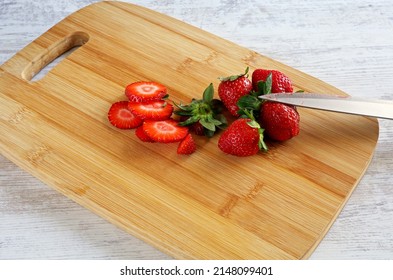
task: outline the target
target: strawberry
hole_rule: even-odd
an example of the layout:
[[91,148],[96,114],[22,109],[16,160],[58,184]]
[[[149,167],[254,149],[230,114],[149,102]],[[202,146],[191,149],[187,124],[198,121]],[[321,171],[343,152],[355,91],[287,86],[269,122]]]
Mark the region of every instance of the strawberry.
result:
[[178,154],[182,154],[187,155],[191,154],[195,152],[197,148],[195,143],[191,135],[192,134],[188,134],[183,140],[181,140],[178,146],[177,151]]
[[144,120],[161,120],[168,119],[172,114],[173,110],[173,106],[165,101],[163,100],[159,100],[157,101],[153,101],[141,103],[137,103],[129,102],[128,107],[131,112],[135,115]]
[[[274,70],[267,72],[261,69],[256,69],[253,74],[258,70],[259,73],[267,74],[267,77],[263,80],[258,80],[258,91],[254,91],[250,94],[243,97],[239,100],[238,105],[241,109],[240,112],[244,112],[251,111],[253,116],[259,120],[261,127],[265,129],[265,132],[271,139],[279,141],[285,141],[299,134],[299,125],[300,117],[295,107],[280,103],[263,101],[257,96],[271,93],[273,90],[273,85],[278,86],[278,84],[274,82],[273,77],[274,73],[276,73],[276,79],[279,75],[282,78],[284,74]],[[280,81],[287,80],[289,83],[283,91],[287,93],[287,90],[292,89],[289,79],[281,79]],[[285,85],[282,82],[280,86]]]
[[236,117],[240,117],[238,113],[239,108],[237,105],[238,100],[243,96],[248,94],[252,89],[252,83],[248,77],[248,72],[249,68],[247,66],[245,73],[237,75],[227,77],[223,78],[219,78],[221,82],[218,87],[218,94],[223,103],[230,113],[232,115]]
[[155,82],[138,81],[140,82],[135,82],[128,85],[125,90],[125,94],[131,102],[137,103],[142,102],[150,101],[159,100],[165,97],[167,93],[166,87],[165,86]]
[[299,134],[299,126],[300,118],[295,106],[293,106],[275,102],[266,102],[262,104],[260,114],[260,125],[264,128],[266,133],[271,139],[279,141],[283,141],[288,140],[295,136]]
[[253,120],[251,115],[251,118],[240,118],[234,121],[221,135],[218,141],[218,147],[225,153],[241,157],[250,156],[256,154],[260,149],[268,150],[263,140],[263,130],[255,120]]
[[141,125],[143,120],[133,114],[128,108],[128,101],[120,101],[113,104],[112,105],[109,110],[108,114],[108,118],[111,124],[118,128],[124,129],[128,129],[135,128]]
[[143,122],[143,129],[146,135],[148,135],[152,140],[156,142],[167,143],[176,142],[181,140],[186,137],[189,131],[188,127],[180,126],[179,127],[178,122],[172,119],[166,119],[168,120],[155,121],[151,120],[147,120]]
[[276,70],[256,69],[252,74],[252,82],[253,88],[255,91],[259,91],[258,83],[261,81],[266,81],[266,80],[270,73],[271,73],[272,77],[272,80],[271,93],[289,93],[293,92],[292,82],[291,81],[286,75],[281,72]]
[[156,141],[152,140],[145,132],[144,133],[143,126],[139,126],[135,131],[136,136],[142,141],[145,142],[149,142],[153,143]]

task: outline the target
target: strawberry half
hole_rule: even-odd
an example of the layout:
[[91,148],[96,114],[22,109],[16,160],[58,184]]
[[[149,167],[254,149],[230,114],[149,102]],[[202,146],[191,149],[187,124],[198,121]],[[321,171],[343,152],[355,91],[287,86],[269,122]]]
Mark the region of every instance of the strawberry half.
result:
[[161,120],[168,119],[172,114],[173,110],[173,106],[165,101],[164,100],[161,100],[157,101],[153,101],[142,103],[136,103],[130,102],[128,105],[129,110],[135,115],[144,120]]
[[138,81],[140,82],[135,82],[128,85],[125,90],[125,94],[131,102],[142,102],[158,100],[162,99],[167,93],[166,87],[165,86],[155,82]]
[[181,140],[179,144],[177,149],[177,153],[180,154],[188,155],[193,153],[196,151],[197,147],[191,135],[192,134],[188,134],[183,140]]
[[135,128],[141,125],[143,121],[138,117],[133,114],[128,108],[128,101],[120,101],[113,104],[112,105],[109,110],[108,115],[109,122],[114,126],[121,129],[128,129]]
[[178,122],[172,119],[163,120],[159,121],[148,120],[144,121],[143,126],[144,131],[150,138],[156,142],[167,143],[175,142],[180,141],[187,136],[189,131],[188,127],[180,126],[179,127]]

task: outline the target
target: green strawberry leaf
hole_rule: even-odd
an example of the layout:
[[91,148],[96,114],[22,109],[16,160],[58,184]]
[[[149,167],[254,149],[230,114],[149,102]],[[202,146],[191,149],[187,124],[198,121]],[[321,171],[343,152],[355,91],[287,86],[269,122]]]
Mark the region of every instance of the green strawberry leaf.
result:
[[178,123],[178,125],[183,126],[187,126],[197,122],[197,121],[201,121],[200,120],[199,116],[194,116],[190,115],[191,117],[186,120],[182,122]]
[[247,123],[250,127],[255,128],[260,128],[259,122],[258,124],[255,120],[251,120],[251,121]]
[[268,151],[268,148],[265,142],[264,141],[264,129],[260,128],[258,129],[259,135],[259,140],[258,145],[260,150]]
[[247,117],[251,119],[248,123],[247,121],[247,123],[250,127],[255,128],[258,130],[259,138],[258,144],[259,150],[262,150],[267,151],[268,149],[266,144],[264,141],[264,129],[260,127],[260,124],[256,121],[255,120],[252,114],[252,111],[247,111],[246,109],[245,113]]
[[244,73],[236,75],[232,75],[227,77],[219,77],[218,79],[221,81],[234,81],[239,78],[243,76],[244,76],[248,77],[249,67],[247,67]]
[[191,112],[193,109],[191,105],[184,105],[180,104],[182,103],[178,104],[173,101],[173,104],[182,111],[184,111]]
[[214,117],[221,122],[221,125],[219,126],[223,125],[227,125],[227,120],[225,116],[221,114],[219,114]]
[[243,96],[238,100],[237,105],[240,108],[238,109],[245,110],[245,109],[252,110],[259,110],[261,105],[264,102],[255,96],[249,94]]
[[188,126],[194,123],[199,122],[204,128],[204,134],[209,137],[213,136],[217,129],[216,128],[224,129],[227,125],[227,121],[225,117],[220,113],[224,111],[224,105],[222,101],[218,99],[213,99],[214,95],[214,88],[212,83],[204,90],[203,94],[202,99],[194,99],[187,105],[178,104],[174,103],[178,109],[174,113],[180,116],[188,116],[188,119],[179,123],[180,126]]
[[187,111],[178,110],[174,112],[176,115],[183,116],[190,116],[194,115],[191,113],[193,112]]
[[258,95],[264,95],[269,94],[271,93],[272,83],[272,74],[270,73],[266,79],[265,81],[260,81],[257,83],[258,91]]
[[208,137],[209,138],[213,137],[215,132],[216,131],[207,130],[209,129],[204,129],[204,135]]
[[203,101],[208,103],[212,101],[213,100],[214,92],[213,84],[211,82],[210,84],[205,90],[203,93]]
[[203,127],[204,127],[209,130],[214,132],[216,129],[215,130],[215,125],[213,123],[206,121],[208,120],[200,119],[199,121]]

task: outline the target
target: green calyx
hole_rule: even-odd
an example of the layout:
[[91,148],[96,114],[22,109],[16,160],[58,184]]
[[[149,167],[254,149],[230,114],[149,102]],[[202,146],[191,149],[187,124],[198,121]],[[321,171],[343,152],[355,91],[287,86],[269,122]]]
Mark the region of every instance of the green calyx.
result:
[[259,145],[259,150],[267,151],[269,149],[264,141],[264,130],[260,125],[255,119],[253,114],[251,110],[246,110],[245,109],[244,114],[242,117],[248,118],[251,120],[246,123],[251,127],[257,129],[259,136],[258,147]]
[[248,76],[249,67],[247,67],[244,73],[236,75],[234,75],[226,77],[219,77],[218,79],[221,81],[234,81],[239,78],[243,76],[249,77]]
[[266,79],[265,81],[259,81],[257,85],[258,86],[258,90],[256,91],[252,91],[248,94],[243,96],[238,100],[237,104],[239,108],[238,112],[240,116],[245,115],[245,111],[251,111],[251,112],[255,119],[257,119],[259,115],[261,106],[265,101],[259,98],[259,96],[272,93],[271,92],[272,84],[272,74],[270,73]]
[[173,103],[179,109],[174,112],[176,115],[188,117],[185,121],[180,122],[179,125],[184,126],[188,126],[198,122],[204,127],[204,134],[209,137],[212,137],[217,130],[217,128],[224,129],[227,125],[227,121],[225,117],[221,114],[223,110],[223,103],[219,100],[214,98],[214,90],[212,82],[208,87],[204,90],[202,99],[193,99],[190,104],[185,105]]

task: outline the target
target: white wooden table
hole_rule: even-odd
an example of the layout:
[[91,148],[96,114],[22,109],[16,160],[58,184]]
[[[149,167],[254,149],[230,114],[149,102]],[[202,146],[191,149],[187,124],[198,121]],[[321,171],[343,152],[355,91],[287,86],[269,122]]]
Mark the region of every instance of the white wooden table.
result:
[[[225,1],[206,0],[194,1],[166,0],[161,1],[147,0],[137,0],[132,2],[179,19],[296,68],[331,84],[354,96],[393,100],[393,6],[390,0],[367,1],[363,0],[323,1],[318,0],[298,1],[273,0]],[[50,188],[0,155],[0,259],[171,259],[167,255],[124,232]],[[393,121],[380,120],[380,136],[373,160],[361,181],[331,229],[310,259],[393,259]],[[66,0],[0,0],[0,65],[26,45],[69,14],[95,1],[91,0],[72,1]]]

